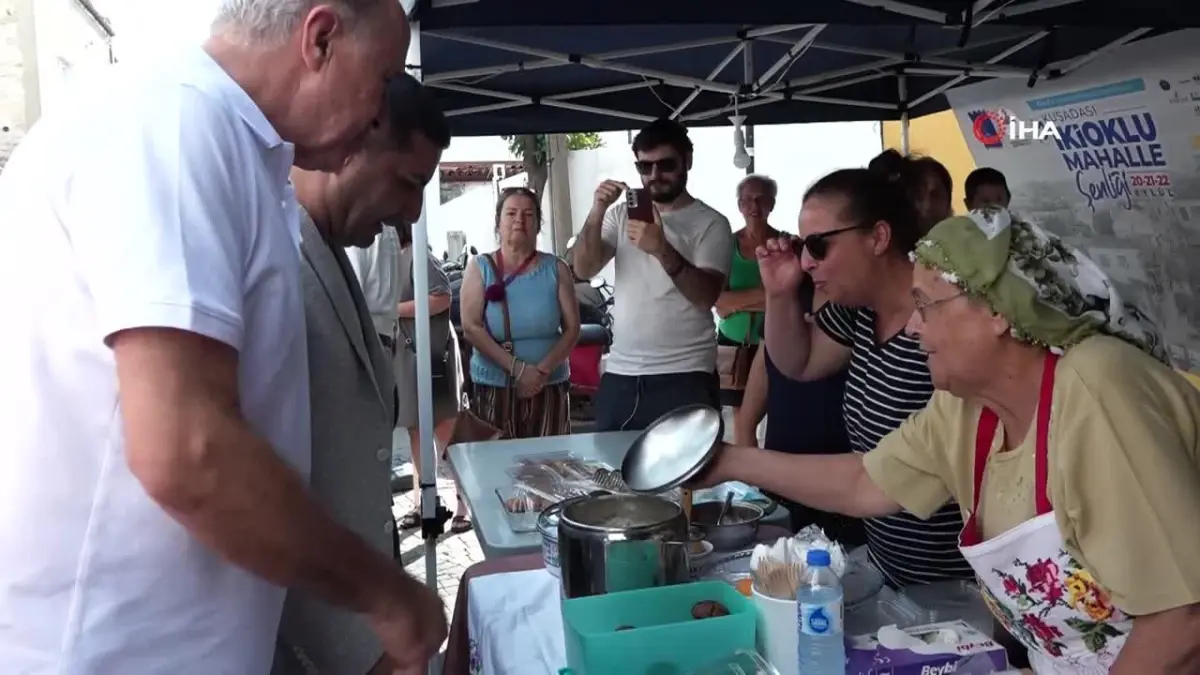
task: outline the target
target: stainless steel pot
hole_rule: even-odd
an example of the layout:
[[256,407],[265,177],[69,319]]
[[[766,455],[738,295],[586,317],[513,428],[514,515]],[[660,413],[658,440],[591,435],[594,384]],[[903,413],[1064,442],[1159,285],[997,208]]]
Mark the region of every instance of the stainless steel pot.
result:
[[544,566],[549,573],[556,578],[560,577],[560,569],[558,549],[558,526],[561,510],[565,502],[560,502],[545,509],[539,516],[536,525],[542,539],[542,554]]
[[681,507],[674,502],[653,496],[622,494],[606,494],[581,497],[564,502],[559,514],[557,548],[564,598],[572,598],[690,582],[687,546],[688,523]]

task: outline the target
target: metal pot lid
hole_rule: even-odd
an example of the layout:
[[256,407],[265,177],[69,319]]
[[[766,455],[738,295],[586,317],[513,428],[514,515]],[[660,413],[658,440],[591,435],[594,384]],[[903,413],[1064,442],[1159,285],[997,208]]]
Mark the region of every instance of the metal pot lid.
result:
[[683,512],[679,505],[666,499],[643,495],[610,494],[574,500],[564,505],[560,515],[561,521],[575,527],[610,532],[624,532],[646,528],[653,528],[680,516]]
[[622,465],[622,476],[630,489],[637,493],[654,494],[677,488],[701,471],[719,450],[724,431],[721,412],[701,403],[679,408],[659,418],[636,438],[624,458]]

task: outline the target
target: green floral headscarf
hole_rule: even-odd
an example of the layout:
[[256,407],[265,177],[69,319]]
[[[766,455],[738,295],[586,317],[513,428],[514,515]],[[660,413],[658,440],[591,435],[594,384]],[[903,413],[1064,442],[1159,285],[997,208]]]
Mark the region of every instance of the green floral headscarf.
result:
[[946,280],[985,302],[1010,322],[1014,337],[1059,353],[1096,334],[1108,334],[1126,340],[1164,362],[1168,362],[1161,338],[1145,315],[1123,302],[1111,281],[1095,262],[1060,238],[1002,208],[988,208],[942,221],[917,243],[912,261],[941,273]]

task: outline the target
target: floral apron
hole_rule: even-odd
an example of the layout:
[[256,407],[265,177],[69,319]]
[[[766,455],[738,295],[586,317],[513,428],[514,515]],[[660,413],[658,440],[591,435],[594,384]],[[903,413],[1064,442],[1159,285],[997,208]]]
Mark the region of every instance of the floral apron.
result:
[[976,519],[984,473],[998,423],[996,413],[986,408],[981,412],[977,432],[974,467],[974,504],[960,538],[960,550],[977,574],[986,604],[1000,623],[1028,649],[1032,668],[1039,675],[1106,675],[1119,654],[1133,621],[1113,606],[1108,595],[1066,550],[1047,493],[1049,424],[1057,355],[1049,354],[1044,363],[1036,424],[1035,475],[1036,516],[986,542]]

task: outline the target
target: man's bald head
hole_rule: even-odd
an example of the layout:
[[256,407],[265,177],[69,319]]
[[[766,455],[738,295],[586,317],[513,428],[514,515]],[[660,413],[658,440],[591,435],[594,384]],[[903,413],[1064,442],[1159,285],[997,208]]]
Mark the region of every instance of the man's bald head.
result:
[[387,4],[400,4],[396,0],[286,0],[221,0],[212,28],[213,33],[229,37],[240,36],[242,40],[263,43],[286,40],[304,21],[311,10],[318,6],[324,5],[338,12],[349,25],[357,24],[363,16],[379,11]]
[[360,148],[367,133],[381,119],[385,82],[403,72],[411,34],[402,4],[397,0],[222,0],[207,49],[247,91],[286,141],[295,144],[297,167],[330,172],[339,168]]

